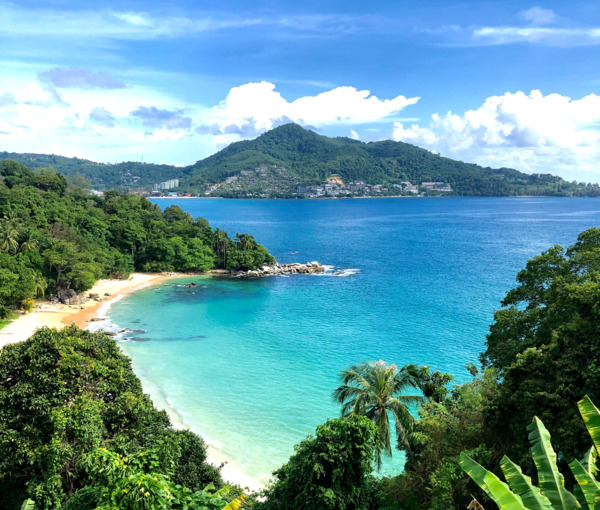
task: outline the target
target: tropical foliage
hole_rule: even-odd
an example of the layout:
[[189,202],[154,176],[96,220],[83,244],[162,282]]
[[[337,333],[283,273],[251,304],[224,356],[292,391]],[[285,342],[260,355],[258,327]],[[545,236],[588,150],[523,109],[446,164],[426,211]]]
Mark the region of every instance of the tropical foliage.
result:
[[395,365],[389,365],[381,360],[376,362],[368,362],[356,365],[342,372],[340,376],[342,385],[334,391],[334,398],[342,405],[341,416],[365,416],[375,424],[377,428],[379,440],[376,444],[375,458],[379,470],[381,466],[381,457],[382,453],[392,456],[390,414],[393,418],[395,431],[399,449],[408,449],[407,432],[411,431],[414,420],[408,408],[422,402],[423,398],[419,395],[406,395],[404,391],[418,388],[420,371],[416,365],[406,365],[400,369]]
[[223,230],[213,230],[203,218],[194,219],[178,207],[172,206],[161,212],[159,207],[136,195],[122,195],[115,191],[107,192],[104,198],[87,195],[78,188],[70,187],[62,175],[54,173],[36,174],[27,168],[12,161],[5,160],[0,163],[0,306],[19,307],[28,299],[70,288],[78,292],[88,290],[97,279],[105,277],[125,278],[132,271],[206,271],[210,269],[252,269],[275,262],[273,257],[248,234],[237,234],[233,241]]
[[578,404],[582,417],[594,444],[581,461],[574,460],[569,465],[579,488],[573,494],[565,488],[564,479],[556,464],[557,458],[550,441],[550,433],[536,416],[528,428],[532,457],[537,469],[538,486],[532,484],[531,478],[523,474],[522,470],[505,455],[502,460],[501,467],[509,485],[501,481],[496,475],[485,469],[467,455],[461,454],[461,466],[468,474],[500,507],[510,510],[567,510],[585,508],[592,510],[600,509],[600,484],[596,479],[596,460],[600,443],[600,412],[586,395]]
[[488,425],[499,432],[496,446],[522,466],[532,468],[527,441],[521,432],[537,415],[551,431],[562,469],[566,468],[566,459],[579,458],[587,448],[585,429],[574,404],[587,394],[593,399],[600,400],[600,345],[597,340],[600,334],[600,229],[593,228],[580,233],[576,243],[566,249],[556,246],[533,258],[517,276],[517,286],[505,296],[502,309],[497,311],[487,339],[487,348],[482,357],[484,364],[497,370],[502,380],[498,397],[486,412]]
[[[211,483],[221,488],[222,482],[218,471],[206,462],[205,444],[191,432],[173,430],[165,413],[156,410],[131,369],[130,361],[120,351],[114,340],[103,335],[71,327],[61,331],[41,329],[25,342],[5,346],[0,352],[0,509],[18,509],[27,497],[35,501],[37,510],[66,508],[91,509],[100,501],[116,505],[110,508],[138,508],[118,499],[127,496],[113,494],[118,484],[130,484],[142,480],[158,492],[153,497],[159,498],[176,487],[182,502]],[[110,474],[109,468],[122,470],[123,477]],[[127,490],[128,497],[133,497],[131,490]]]
[[331,510],[366,510],[373,507],[372,497],[373,491],[370,476],[373,459],[373,454],[377,447],[377,429],[366,417],[352,416],[347,418],[330,420],[317,428],[315,437],[310,436],[295,447],[295,454],[278,470],[274,472],[275,480],[265,493],[266,501],[252,507],[262,510],[312,510],[316,509]]

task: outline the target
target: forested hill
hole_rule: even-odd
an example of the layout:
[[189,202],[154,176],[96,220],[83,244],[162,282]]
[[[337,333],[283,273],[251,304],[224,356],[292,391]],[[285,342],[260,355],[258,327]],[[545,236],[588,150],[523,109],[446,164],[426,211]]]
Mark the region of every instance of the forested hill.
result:
[[[255,139],[233,143],[219,152],[190,166],[181,168],[165,165],[155,165],[139,163],[100,164],[78,159],[26,154],[0,153],[0,157],[6,157],[30,166],[52,166],[58,171],[69,176],[79,172],[98,189],[142,189],[151,190],[153,185],[174,178],[181,179],[177,190],[205,195],[240,197],[286,197],[303,196],[298,187],[323,186],[330,178],[339,179],[340,194],[372,194],[393,195],[418,193],[475,196],[546,195],[571,196],[600,196],[600,187],[569,182],[550,174],[526,174],[510,168],[491,169],[442,157],[426,150],[404,142],[384,141],[366,143],[347,138],[328,138],[294,124],[286,124],[267,132]],[[442,193],[423,187],[422,182],[443,183],[448,189]],[[416,185],[417,189],[409,193],[404,183]],[[361,183],[366,184],[369,191],[365,193]],[[369,188],[378,185],[377,191]]]

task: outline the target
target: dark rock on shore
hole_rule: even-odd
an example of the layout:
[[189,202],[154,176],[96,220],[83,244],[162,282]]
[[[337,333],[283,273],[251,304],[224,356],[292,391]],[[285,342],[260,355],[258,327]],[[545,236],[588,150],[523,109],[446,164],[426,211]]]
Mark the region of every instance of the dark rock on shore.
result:
[[274,275],[303,274],[323,273],[325,269],[318,261],[314,261],[303,264],[299,263],[281,264],[276,263],[270,266],[263,266],[256,270],[233,272],[232,275],[238,277],[258,277]]

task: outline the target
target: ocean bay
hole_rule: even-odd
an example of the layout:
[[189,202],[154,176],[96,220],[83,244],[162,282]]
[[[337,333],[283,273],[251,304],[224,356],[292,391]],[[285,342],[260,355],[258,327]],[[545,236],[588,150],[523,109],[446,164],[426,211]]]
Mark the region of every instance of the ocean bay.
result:
[[[366,360],[382,359],[401,365],[413,362],[452,373],[458,383],[469,379],[464,364],[477,361],[494,311],[527,259],[556,243],[571,245],[580,231],[599,224],[600,203],[589,199],[516,198],[455,198],[297,201],[157,200],[162,208],[175,204],[231,234],[249,232],[281,262],[317,260],[340,271],[339,275],[295,275],[288,278],[238,279],[195,277],[196,288],[168,284],[134,293],[113,306],[109,317],[120,327],[147,331],[136,340],[120,344],[132,359],[135,371],[152,389],[153,397],[176,409],[183,421],[212,442],[232,463],[249,475],[264,479],[288,458],[294,444],[313,431],[316,425],[339,413],[331,397],[340,370]],[[397,461],[387,469],[397,471],[402,467]]]

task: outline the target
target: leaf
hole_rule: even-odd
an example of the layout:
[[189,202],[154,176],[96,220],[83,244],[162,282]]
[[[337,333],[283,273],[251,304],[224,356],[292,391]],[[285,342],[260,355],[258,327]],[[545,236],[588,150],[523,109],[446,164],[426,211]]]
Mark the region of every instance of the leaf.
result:
[[597,474],[597,468],[596,463],[597,455],[597,451],[595,447],[591,447],[589,451],[585,455],[581,462],[581,463],[588,473],[595,478]]
[[23,502],[23,503],[20,510],[35,510],[35,503],[33,500],[29,499],[28,499]]
[[535,486],[531,483],[531,478],[523,474],[521,468],[510,460],[506,455],[501,459],[501,467],[504,474],[509,485],[514,492],[520,496],[527,509],[534,510],[551,510],[552,508],[549,500],[541,493],[539,488]]
[[461,452],[459,463],[461,467],[498,505],[501,510],[527,510],[519,496],[511,491],[505,483],[501,481],[498,477],[484,468],[465,454]]
[[587,395],[578,402],[578,406],[587,429],[597,450],[600,451],[600,412]]
[[550,434],[539,418],[534,417],[533,422],[526,428],[530,431],[529,438],[531,445],[532,456],[538,472],[539,486],[541,492],[551,503],[555,510],[569,510],[582,508],[576,498],[564,488],[564,479],[558,470],[556,462],[557,458],[550,441]]
[[237,498],[224,507],[223,508],[222,510],[238,510],[243,507],[244,500],[245,500],[247,496],[246,495],[242,495]]
[[579,461],[573,460],[569,465],[573,474],[583,493],[586,501],[590,509],[595,509],[600,503],[600,485]]

